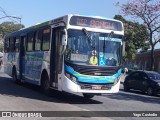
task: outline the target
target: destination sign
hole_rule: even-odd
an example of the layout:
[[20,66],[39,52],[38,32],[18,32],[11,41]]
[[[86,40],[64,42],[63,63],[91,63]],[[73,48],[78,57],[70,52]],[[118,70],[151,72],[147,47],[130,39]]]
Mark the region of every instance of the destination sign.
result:
[[109,30],[122,31],[122,24],[120,22],[116,21],[102,19],[96,18],[87,17],[77,16],[72,16],[70,21],[70,25],[81,26],[88,27],[97,28]]

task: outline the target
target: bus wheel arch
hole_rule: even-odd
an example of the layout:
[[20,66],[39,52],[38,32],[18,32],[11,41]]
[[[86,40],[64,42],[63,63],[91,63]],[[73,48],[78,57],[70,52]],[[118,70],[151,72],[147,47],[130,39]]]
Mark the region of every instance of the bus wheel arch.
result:
[[49,76],[46,70],[43,70],[42,74],[41,75],[41,80],[40,84],[42,92],[47,95],[50,96],[50,85]]

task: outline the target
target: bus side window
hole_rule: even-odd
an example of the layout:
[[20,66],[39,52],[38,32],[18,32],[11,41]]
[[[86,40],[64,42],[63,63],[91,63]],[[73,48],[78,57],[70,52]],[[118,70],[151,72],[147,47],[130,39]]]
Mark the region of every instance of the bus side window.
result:
[[32,51],[33,49],[33,45],[34,33],[32,32],[30,33],[28,33],[27,48],[27,51]]
[[45,50],[49,50],[50,45],[50,41],[51,29],[52,28],[48,27],[44,29],[43,32],[43,39],[42,46],[42,50],[47,51]]
[[12,37],[11,39],[10,37],[10,52],[15,52],[16,50],[16,37]]
[[7,44],[7,52],[10,52],[10,39],[9,37]]
[[9,52],[9,47],[10,49],[9,42],[9,38],[7,38],[6,40],[5,38],[4,47],[4,52]]
[[15,53],[16,49],[16,37],[14,37],[13,40],[13,45],[12,43],[13,47],[13,50]]
[[16,52],[19,52],[20,42],[19,41],[19,37],[16,37],[15,48]]
[[10,52],[13,52],[14,50],[14,41],[13,37],[11,38],[10,39]]
[[35,51],[37,51],[41,50],[41,46],[42,36],[42,31],[40,30],[38,31],[36,31],[35,34],[35,45],[34,43],[35,47],[34,45]]

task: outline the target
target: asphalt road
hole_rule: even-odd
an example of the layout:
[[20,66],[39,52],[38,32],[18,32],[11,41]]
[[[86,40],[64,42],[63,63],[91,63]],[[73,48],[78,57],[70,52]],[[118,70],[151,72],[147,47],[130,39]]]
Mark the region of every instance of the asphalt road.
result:
[[[160,95],[154,96],[143,95],[142,93],[137,91],[129,92],[124,92],[123,89],[123,85],[121,85],[121,88],[119,93],[113,94],[109,94],[100,96],[96,96],[92,99],[87,99],[83,98],[81,94],[74,95],[72,94],[62,93],[53,91],[53,93],[52,97],[48,97],[44,95],[40,92],[40,88],[37,86],[29,84],[19,85],[15,83],[12,79],[5,74],[1,72],[0,75],[0,111],[114,111],[112,112],[121,111],[160,111]],[[85,116],[87,117],[77,118],[70,117],[48,118],[38,118],[38,120],[44,119],[51,120],[56,119],[67,120],[65,119],[71,120],[69,119],[78,120],[86,120],[90,119],[97,120],[102,119],[111,120],[109,119],[117,120],[121,119],[122,120],[126,120],[131,119],[135,120],[138,118],[134,117],[125,118],[113,117],[89,117]],[[157,119],[158,120],[160,118],[143,117],[139,119],[150,120],[154,119],[153,120]],[[17,120],[16,117],[15,120]]]

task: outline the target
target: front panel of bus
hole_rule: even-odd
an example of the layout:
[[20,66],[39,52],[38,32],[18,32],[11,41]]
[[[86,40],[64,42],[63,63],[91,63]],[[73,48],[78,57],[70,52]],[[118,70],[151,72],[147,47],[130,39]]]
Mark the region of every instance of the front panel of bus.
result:
[[[102,32],[98,29],[102,26],[98,26],[99,28],[88,28],[90,27],[87,22],[91,23],[92,18],[80,17],[81,18],[75,17],[73,17],[73,20],[71,17],[71,23],[69,24],[73,24],[75,25],[79,24],[85,26],[78,29],[76,29],[73,27],[67,30],[68,36],[68,40],[64,57],[64,70],[65,76],[64,87],[66,91],[80,92],[87,93],[110,93],[117,92],[119,91],[119,87],[120,81],[119,81],[121,73],[121,69],[122,47],[122,40],[123,36],[122,34],[118,34],[117,35],[116,30],[104,31]],[[79,19],[83,19],[83,21],[81,21],[81,23]],[[122,27],[118,29],[122,31]],[[80,23],[75,22],[77,21],[80,22]],[[114,21],[109,21],[112,22]]]

